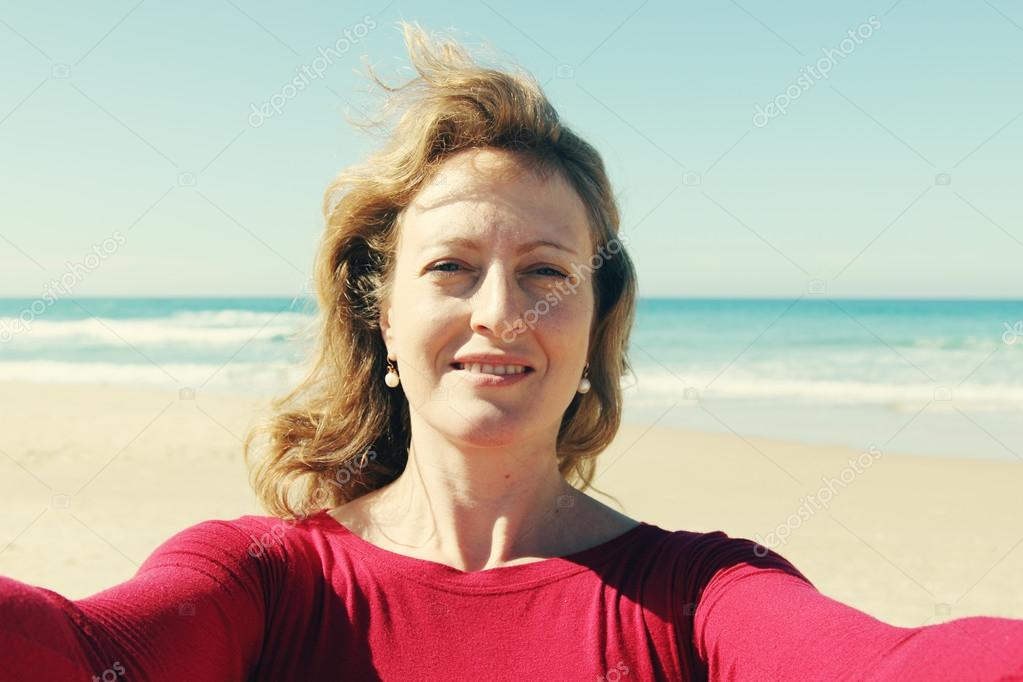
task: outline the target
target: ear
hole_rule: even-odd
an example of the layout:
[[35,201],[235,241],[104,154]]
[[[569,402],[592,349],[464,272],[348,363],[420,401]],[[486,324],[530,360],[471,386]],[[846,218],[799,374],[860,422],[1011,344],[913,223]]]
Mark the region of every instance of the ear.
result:
[[381,335],[388,350],[387,354],[389,358],[392,356],[393,340],[393,335],[390,322],[390,309],[389,305],[384,305],[381,309],[379,320]]

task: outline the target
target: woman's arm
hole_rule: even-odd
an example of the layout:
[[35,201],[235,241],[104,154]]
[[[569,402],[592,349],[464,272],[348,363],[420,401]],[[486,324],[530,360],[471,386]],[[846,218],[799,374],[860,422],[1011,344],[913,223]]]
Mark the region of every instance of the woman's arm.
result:
[[1023,680],[1023,620],[988,617],[972,617],[916,628],[896,627],[822,594],[784,558],[773,552],[767,553],[751,540],[729,538],[719,545],[716,561],[701,570],[708,578],[696,607],[693,626],[694,644],[711,680],[956,680]]
[[81,600],[71,601],[52,591],[0,576],[0,678],[6,680],[73,679],[132,679],[243,680],[259,657],[263,637],[268,589],[266,563],[273,560],[272,553],[249,554],[250,536],[231,521],[206,521],[179,532],[155,550],[130,580]]

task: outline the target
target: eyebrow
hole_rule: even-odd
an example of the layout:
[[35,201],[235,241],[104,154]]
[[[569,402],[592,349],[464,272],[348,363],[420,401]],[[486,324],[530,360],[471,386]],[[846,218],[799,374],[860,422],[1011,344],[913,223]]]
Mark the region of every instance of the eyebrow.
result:
[[[573,255],[578,256],[575,251],[557,242],[541,239],[531,241],[520,245],[516,250],[516,254],[522,254],[536,249],[542,246],[549,246],[566,252]],[[480,250],[479,244],[475,241],[471,239],[462,237],[452,237],[439,242],[439,245],[448,246],[462,246],[476,251]]]

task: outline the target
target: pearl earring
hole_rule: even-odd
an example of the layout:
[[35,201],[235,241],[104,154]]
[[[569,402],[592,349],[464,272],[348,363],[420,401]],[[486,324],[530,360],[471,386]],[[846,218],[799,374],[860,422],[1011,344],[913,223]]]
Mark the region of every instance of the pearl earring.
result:
[[588,392],[591,388],[591,383],[587,377],[589,364],[587,361],[584,371],[584,376],[581,380],[578,389],[578,393],[584,394]]
[[397,368],[389,357],[387,360],[388,371],[385,376],[384,380],[386,385],[390,388],[394,388],[398,386],[400,382],[400,378],[397,372]]

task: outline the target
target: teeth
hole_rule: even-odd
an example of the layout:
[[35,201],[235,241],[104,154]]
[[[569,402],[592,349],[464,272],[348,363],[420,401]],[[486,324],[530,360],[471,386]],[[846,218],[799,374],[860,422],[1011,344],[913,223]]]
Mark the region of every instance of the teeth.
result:
[[456,363],[456,368],[466,370],[475,373],[481,373],[498,375],[515,374],[519,374],[525,372],[525,367],[516,365],[496,365],[473,363],[468,365],[461,363]]

